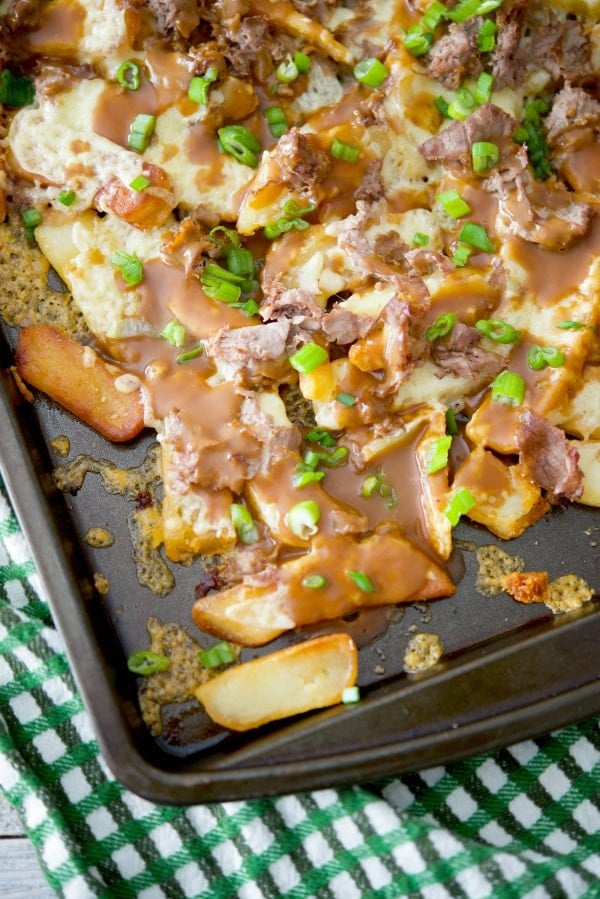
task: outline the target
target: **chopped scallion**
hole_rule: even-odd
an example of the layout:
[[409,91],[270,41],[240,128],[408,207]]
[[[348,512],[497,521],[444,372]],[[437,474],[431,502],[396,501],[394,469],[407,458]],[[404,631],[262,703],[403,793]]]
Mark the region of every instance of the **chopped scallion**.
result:
[[331,434],[330,432],[322,428],[317,428],[312,429],[305,434],[305,439],[322,446],[331,448],[336,446],[337,441]]
[[137,192],[141,192],[145,190],[151,184],[150,179],[143,175],[139,175],[131,181],[129,186],[133,190]]
[[128,144],[130,148],[138,152],[143,153],[148,147],[156,126],[156,117],[153,115],[140,113],[136,115],[130,126],[128,140]]
[[448,456],[452,441],[452,436],[447,435],[434,440],[429,448],[427,466],[427,474],[432,474],[446,467],[448,463]]
[[203,76],[194,76],[191,80],[188,90],[188,97],[191,101],[203,106],[208,105],[209,92],[211,84],[217,80],[219,74],[218,70],[215,66],[211,66],[206,71]]
[[176,364],[183,364],[196,358],[200,356],[203,352],[203,346],[204,345],[200,344],[192,349],[181,354],[176,357]]
[[232,156],[239,162],[253,168],[257,166],[258,162],[258,158],[257,154],[261,152],[262,146],[260,142],[245,126],[239,125],[229,125],[219,128],[217,132],[219,145],[222,151]]
[[295,370],[302,374],[308,374],[329,359],[327,350],[317,344],[311,342],[306,344],[295,353],[289,357],[289,363]]
[[519,406],[523,402],[526,387],[524,379],[518,373],[506,370],[499,374],[491,384],[491,392],[492,400],[514,406]]
[[141,81],[140,76],[140,68],[138,64],[130,60],[122,61],[117,70],[117,82],[123,87],[129,90],[139,90]]
[[170,659],[152,650],[141,650],[129,655],[127,662],[127,666],[130,671],[135,674],[146,676],[162,671],[167,670],[170,666]]
[[350,686],[343,689],[341,699],[343,704],[350,705],[359,703],[361,698],[360,694],[360,690],[358,686],[354,685],[355,686]]
[[522,333],[503,320],[497,319],[492,319],[488,320],[478,320],[475,324],[476,329],[485,337],[497,343],[506,344],[518,343],[521,339]]
[[564,364],[565,358],[563,354],[557,347],[546,345],[533,344],[528,351],[527,362],[529,367],[533,370],[539,371],[548,366],[555,368],[560,367]]
[[376,587],[365,572],[358,570],[347,570],[346,573],[360,590],[361,592],[370,593],[376,593]]
[[136,253],[130,254],[123,251],[116,251],[111,258],[112,264],[118,267],[123,279],[128,286],[134,286],[142,281],[143,273],[143,265]]
[[455,435],[459,432],[455,411],[451,408],[447,408],[446,413],[446,430],[449,435]]
[[494,253],[494,247],[490,240],[486,230],[482,225],[472,222],[468,222],[463,225],[458,236],[459,242],[465,243],[475,248],[484,252],[490,253]]
[[225,641],[214,644],[207,650],[201,650],[198,654],[198,660],[203,667],[210,668],[215,668],[235,662],[237,657],[235,651],[229,642]]
[[473,248],[468,244],[458,242],[452,256],[452,261],[456,267],[462,267],[466,266],[473,251]]
[[336,401],[348,407],[352,407],[357,403],[357,399],[354,395],[344,392],[340,392],[336,397]]
[[434,33],[431,31],[426,31],[423,26],[424,25],[416,24],[408,28],[403,39],[403,44],[405,48],[412,56],[419,57],[427,54],[432,45],[434,38]]
[[390,74],[387,68],[381,61],[374,57],[359,61],[354,67],[353,74],[357,81],[368,87],[376,89],[380,87]]
[[429,237],[427,234],[420,232],[416,232],[413,237],[412,242],[414,246],[421,247],[427,246],[429,242]]
[[278,106],[274,106],[265,109],[263,113],[269,127],[270,132],[273,137],[278,138],[282,136],[287,131],[287,122],[283,110]]
[[321,513],[318,504],[313,500],[306,500],[292,506],[285,516],[285,522],[287,526],[295,535],[304,540],[308,539],[317,533]]
[[482,72],[479,76],[473,89],[473,94],[478,105],[482,105],[489,102],[491,99],[493,88],[494,80],[492,75],[486,72]]
[[8,69],[4,69],[0,74],[0,104],[13,108],[20,108],[32,104],[35,96],[35,89],[33,81],[26,76],[15,75]]
[[311,58],[307,54],[297,51],[294,55],[294,62],[300,74],[306,74],[309,72],[311,65]]
[[448,11],[446,6],[438,0],[434,0],[426,9],[421,20],[424,28],[433,31],[440,23]]
[[76,199],[76,194],[74,190],[68,189],[64,189],[59,191],[58,198],[59,202],[66,207],[70,207]]
[[437,195],[436,199],[447,213],[453,218],[457,219],[465,216],[471,213],[471,208],[461,196],[456,189],[449,189]]
[[317,574],[313,574],[311,575],[307,575],[302,581],[303,586],[309,589],[321,589],[327,585],[327,579],[323,575]]
[[185,326],[175,319],[171,319],[160,332],[160,336],[173,346],[178,347],[183,346],[185,342],[186,332]]
[[282,61],[278,66],[276,70],[276,77],[279,82],[283,84],[289,84],[295,81],[299,77],[300,71],[295,61],[289,56],[287,59]]
[[499,161],[499,148],[495,143],[484,141],[474,142],[471,148],[471,158],[474,171],[478,173],[482,173],[488,170]]
[[484,21],[480,29],[476,39],[477,46],[480,52],[491,52],[495,47],[496,43],[497,25],[490,19]]
[[450,102],[448,106],[448,116],[453,119],[458,120],[464,120],[476,109],[477,103],[474,94],[467,88],[459,88],[454,97]]
[[36,208],[30,208],[22,211],[22,221],[25,228],[31,230],[38,226],[42,221],[41,213]]
[[231,521],[238,537],[246,545],[257,543],[261,537],[257,526],[253,519],[249,510],[244,504],[234,503],[231,506]]
[[431,342],[447,335],[451,332],[457,320],[457,315],[453,312],[449,312],[440,314],[433,323],[425,330],[425,339]]
[[360,155],[360,149],[356,146],[340,139],[334,138],[330,147],[330,152],[335,158],[352,163],[355,163],[358,159]]
[[472,509],[476,505],[476,501],[471,492],[466,488],[461,488],[453,494],[444,511],[445,516],[450,522],[453,527],[457,525],[461,517]]

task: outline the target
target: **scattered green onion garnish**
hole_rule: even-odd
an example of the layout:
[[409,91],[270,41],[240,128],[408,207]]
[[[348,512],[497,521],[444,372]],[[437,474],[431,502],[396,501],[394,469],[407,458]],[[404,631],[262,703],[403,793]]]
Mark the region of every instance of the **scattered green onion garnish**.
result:
[[309,589],[321,589],[327,585],[327,579],[323,575],[317,574],[307,575],[302,581],[302,585]]
[[492,319],[488,320],[478,320],[475,324],[476,329],[485,337],[497,343],[504,344],[510,344],[517,343],[521,340],[522,332],[518,331],[505,321],[498,319]]
[[[241,244],[241,240],[239,234],[235,229],[231,229],[223,225],[217,225],[211,229],[208,235],[209,240],[216,245],[224,249],[228,249],[232,247],[239,247]],[[224,239],[222,241],[217,235],[222,234]]]
[[217,132],[219,145],[222,151],[232,156],[239,162],[253,168],[257,166],[258,162],[258,158],[257,154],[262,151],[262,146],[260,142],[248,129],[241,125],[229,125],[219,128]]
[[271,135],[275,138],[281,137],[287,131],[287,122],[283,110],[278,106],[274,106],[265,109],[263,113],[269,127]]
[[283,84],[289,84],[295,81],[300,76],[300,71],[295,60],[288,56],[287,59],[282,61],[278,66],[275,73],[278,81]]
[[352,407],[357,403],[357,399],[354,395],[344,392],[340,392],[336,397],[336,401],[348,407]]
[[66,207],[70,207],[76,199],[76,194],[74,190],[68,189],[64,189],[59,191],[58,198],[59,202]]
[[452,526],[456,526],[462,516],[472,509],[476,505],[476,501],[471,492],[466,488],[461,488],[455,492],[449,501],[444,511],[445,516],[450,522]]
[[203,352],[203,346],[204,345],[200,344],[192,349],[181,354],[176,357],[176,364],[183,364],[196,358],[200,356]]
[[489,102],[491,98],[493,90],[494,80],[492,75],[486,72],[482,72],[479,76],[473,89],[473,95],[478,105],[482,105]]
[[231,506],[231,518],[233,526],[239,539],[245,544],[253,544],[259,541],[260,535],[258,528],[253,519],[249,510],[245,505],[234,503]]
[[358,686],[354,685],[343,689],[341,699],[343,704],[350,705],[359,703],[361,698],[360,694],[360,690]]
[[387,78],[389,74],[387,67],[375,57],[370,57],[357,63],[354,67],[353,72],[355,78],[362,84],[368,87],[376,89],[380,87]]
[[312,343],[307,343],[289,358],[290,365],[297,371],[302,374],[309,374],[320,365],[328,360],[328,354],[326,350],[318,344]]
[[413,56],[418,57],[426,55],[433,43],[435,34],[431,31],[426,31],[421,24],[415,24],[408,28],[403,39],[403,44],[406,50]]
[[462,22],[477,14],[481,0],[459,0],[455,7],[448,11],[447,18],[454,22]]
[[474,142],[471,148],[471,156],[473,168],[475,172],[480,173],[486,172],[498,162],[499,158],[499,148],[495,143],[484,141]]
[[14,75],[8,69],[4,69],[0,74],[0,104],[13,108],[20,108],[32,104],[35,96],[35,89],[33,81],[25,76]]
[[183,346],[185,342],[186,332],[185,326],[175,319],[172,319],[164,326],[159,335],[174,347],[179,347]]
[[562,330],[575,331],[585,329],[595,331],[595,328],[593,326],[586,324],[582,322],[571,320],[564,320],[556,324],[556,327]]
[[471,213],[471,208],[461,196],[456,189],[450,189],[437,195],[436,199],[440,204],[447,214],[456,219],[463,217]]
[[235,662],[237,657],[235,651],[229,642],[225,641],[214,644],[207,650],[201,650],[198,654],[198,660],[203,667],[210,668],[215,668]]
[[376,589],[373,583],[366,573],[358,570],[346,570],[347,574],[357,586],[361,592],[370,593],[375,593]]
[[121,275],[128,286],[134,286],[142,281],[143,273],[143,268],[142,263],[136,254],[129,254],[120,250],[115,252],[111,258],[112,264],[119,268]]
[[459,242],[468,244],[476,249],[489,253],[493,253],[494,249],[486,230],[482,225],[472,222],[468,222],[463,225],[459,233],[458,238]]
[[356,146],[340,139],[334,138],[330,147],[330,151],[333,156],[338,159],[352,163],[355,163],[358,159],[360,155],[360,149]]
[[330,432],[322,428],[316,428],[312,429],[304,435],[306,440],[316,443],[324,447],[329,448],[336,446],[337,441],[331,434]]
[[130,671],[135,674],[147,676],[158,672],[167,670],[170,666],[170,659],[152,650],[141,650],[129,655],[127,662],[127,666]]
[[387,500],[386,506],[391,509],[396,507],[398,501],[396,492],[392,485],[388,482],[386,474],[382,471],[378,471],[376,474],[368,476],[363,482],[360,488],[360,495],[369,498],[376,496],[381,496]]
[[295,229],[301,231],[307,230],[311,224],[301,217],[312,212],[316,209],[316,203],[311,203],[306,206],[302,207],[294,200],[288,200],[284,206],[284,215],[279,218],[274,222],[267,224],[264,228],[263,232],[265,237],[270,240],[274,240],[283,234]]
[[425,339],[431,342],[447,335],[451,332],[457,320],[457,315],[453,312],[449,312],[439,315],[433,323],[425,330]]
[[232,247],[226,251],[225,255],[228,269],[231,273],[239,276],[245,278],[251,277],[254,273],[254,260],[251,252],[245,248],[239,247]]
[[292,476],[292,482],[295,489],[300,489],[310,484],[317,483],[321,481],[325,476],[325,472],[314,470],[303,463],[298,463]]
[[156,118],[154,115],[139,113],[134,119],[130,126],[128,140],[128,144],[130,148],[138,152],[143,153],[148,147],[156,126]]
[[207,296],[229,304],[236,303],[240,298],[242,292],[251,289],[252,283],[246,279],[214,263],[210,263],[205,266],[200,278],[203,289]]
[[22,221],[25,229],[32,230],[42,222],[42,217],[40,211],[34,208],[30,208],[22,211]]
[[491,396],[493,401],[501,402],[508,405],[519,406],[523,401],[525,394],[526,385],[524,379],[517,373],[507,370],[499,374],[491,384]]
[[450,118],[457,120],[465,120],[475,110],[477,103],[475,96],[468,88],[459,88],[454,97],[450,102],[448,106],[448,114]]
[[318,525],[320,518],[320,509],[317,503],[313,500],[306,500],[291,507],[285,516],[285,522],[287,526],[295,535],[304,540],[308,539],[316,534],[318,530]]
[[550,148],[545,138],[542,123],[542,118],[549,110],[549,104],[541,98],[537,98],[526,105],[522,124],[514,131],[513,140],[517,143],[526,146],[528,157],[533,170],[534,176],[537,180],[546,180],[552,173],[549,160],[550,156]]
[[527,362],[530,368],[537,371],[543,370],[547,365],[554,368],[560,367],[564,364],[565,358],[562,352],[556,347],[547,345],[545,346],[533,344],[528,351]]
[[452,262],[457,267],[462,267],[466,266],[473,251],[473,248],[468,244],[458,242],[452,256]]
[[449,435],[456,435],[459,431],[455,413],[452,408],[447,408],[446,413],[446,430]]
[[217,80],[218,76],[218,70],[215,66],[211,66],[206,71],[203,76],[194,76],[191,80],[188,90],[188,97],[191,101],[203,106],[208,105],[209,92],[211,84]]
[[427,474],[432,474],[446,467],[448,463],[448,456],[452,441],[452,436],[447,435],[433,440],[428,453]]
[[311,65],[311,58],[307,54],[297,51],[294,55],[294,62],[300,74],[306,74],[309,72]]
[[140,75],[140,68],[138,64],[129,60],[125,60],[119,66],[117,72],[117,82],[123,87],[129,90],[138,90],[141,82]]
[[490,52],[495,48],[496,44],[497,25],[490,19],[483,22],[476,39],[477,46],[480,52]]
[[151,185],[150,179],[143,175],[139,175],[131,181],[129,186],[133,190],[137,192],[141,192]]
[[447,13],[447,7],[438,0],[434,0],[426,9],[423,15],[421,22],[425,29],[432,31],[438,26]]
[[427,234],[420,232],[416,232],[413,237],[412,242],[414,246],[421,247],[427,246],[429,242],[429,237]]
[[258,313],[260,308],[257,302],[253,299],[249,299],[242,302],[239,301],[228,304],[235,308],[239,308],[243,313],[250,317],[254,316]]
[[444,118],[449,118],[449,103],[443,96],[439,96],[434,99],[433,103]]

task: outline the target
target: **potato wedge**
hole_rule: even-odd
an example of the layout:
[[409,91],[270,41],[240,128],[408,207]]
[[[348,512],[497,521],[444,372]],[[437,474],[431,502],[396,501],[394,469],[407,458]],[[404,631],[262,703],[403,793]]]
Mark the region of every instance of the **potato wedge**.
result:
[[582,504],[600,508],[600,441],[584,441],[569,441],[570,446],[576,449],[579,455],[578,464],[583,476],[583,492],[578,501]]
[[222,726],[234,731],[245,731],[279,719],[340,703],[344,689],[354,684],[357,672],[357,649],[352,639],[344,634],[330,634],[292,646],[227,670],[198,687],[195,694],[213,720]]
[[24,382],[40,390],[73,413],[78,418],[112,441],[125,442],[137,436],[144,427],[144,415],[139,386],[135,378],[129,378],[116,368],[108,364],[89,346],[84,347],[65,334],[48,325],[33,325],[20,330],[16,351],[16,371]]

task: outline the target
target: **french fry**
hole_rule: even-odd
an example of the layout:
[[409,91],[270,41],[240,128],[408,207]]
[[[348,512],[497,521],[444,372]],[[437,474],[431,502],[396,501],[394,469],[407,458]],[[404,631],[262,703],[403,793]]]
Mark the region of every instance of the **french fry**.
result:
[[65,334],[47,325],[32,325],[21,330],[16,349],[16,367],[19,377],[28,384],[42,391],[87,424],[112,441],[123,442],[131,440],[139,434],[144,426],[144,414],[138,385],[119,370],[108,364],[90,347],[84,347]]
[[231,730],[245,731],[279,719],[340,703],[344,689],[354,684],[357,672],[357,650],[352,638],[343,634],[330,634],[307,641],[233,667],[212,678],[197,688],[196,695],[213,721]]
[[282,0],[251,0],[251,6],[255,14],[264,16],[278,26],[294,35],[312,43],[322,51],[336,61],[350,65],[353,61],[349,50],[335,39],[330,31],[319,23],[300,13],[289,3]]

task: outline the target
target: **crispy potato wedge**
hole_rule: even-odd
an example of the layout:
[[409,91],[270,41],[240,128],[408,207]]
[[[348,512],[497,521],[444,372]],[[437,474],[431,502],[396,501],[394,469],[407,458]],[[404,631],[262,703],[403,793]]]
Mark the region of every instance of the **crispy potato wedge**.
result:
[[222,726],[235,731],[245,731],[279,719],[340,703],[344,689],[354,684],[357,672],[357,649],[352,639],[344,634],[330,634],[292,646],[227,670],[198,687],[195,694],[213,720]]
[[[191,611],[198,627],[223,639],[249,646],[263,645],[292,628],[341,617],[362,608],[453,595],[455,587],[445,570],[406,538],[399,527],[389,524],[360,541],[350,535],[328,535],[315,537],[310,552],[268,569],[256,576],[247,576],[242,582],[224,590],[198,599]],[[350,572],[366,574],[373,589],[364,589],[356,583]],[[318,590],[306,585],[306,579],[316,575],[324,576],[327,582]]]
[[32,325],[21,330],[16,349],[16,371],[24,382],[40,390],[73,413],[77,417],[112,441],[125,442],[137,436],[144,427],[144,413],[137,379],[123,375],[121,371],[108,364],[89,346],[84,347],[65,334],[48,325]]
[[577,501],[583,504],[595,507],[600,507],[600,441],[569,441],[570,446],[575,448],[579,455],[578,464],[583,476],[583,492]]

